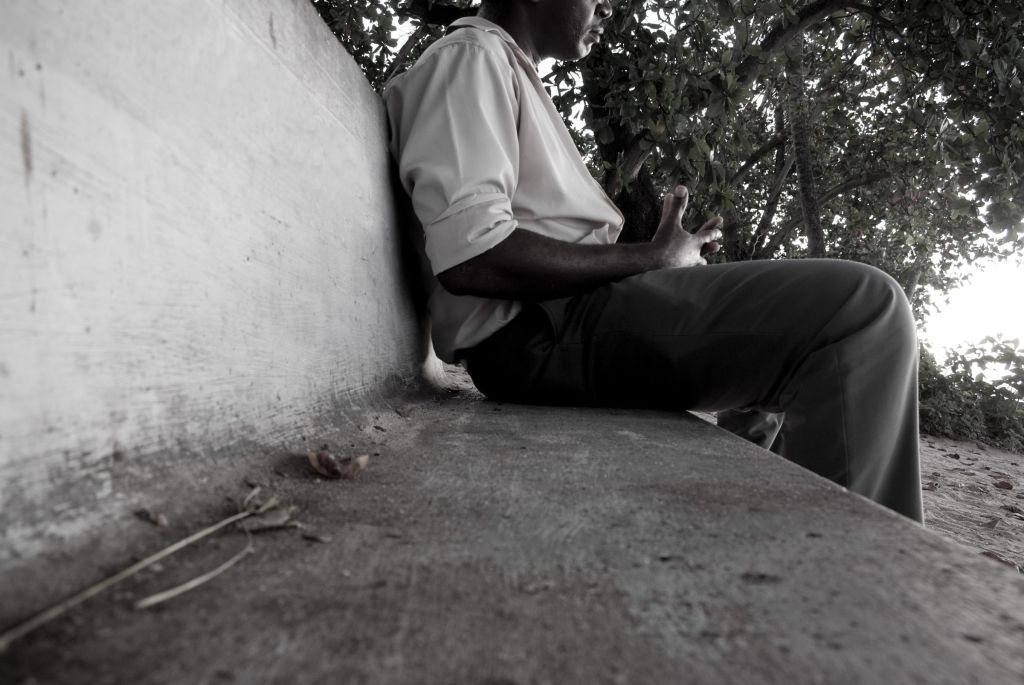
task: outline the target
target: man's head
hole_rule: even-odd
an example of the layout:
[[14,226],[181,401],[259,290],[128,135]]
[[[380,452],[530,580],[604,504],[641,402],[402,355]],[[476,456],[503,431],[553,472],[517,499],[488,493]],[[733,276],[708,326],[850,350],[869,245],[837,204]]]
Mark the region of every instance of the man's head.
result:
[[613,0],[482,0],[480,16],[499,24],[509,32],[523,50],[537,61],[549,57],[561,60],[572,60],[579,59],[589,54],[591,47],[600,40],[604,24],[611,15]]

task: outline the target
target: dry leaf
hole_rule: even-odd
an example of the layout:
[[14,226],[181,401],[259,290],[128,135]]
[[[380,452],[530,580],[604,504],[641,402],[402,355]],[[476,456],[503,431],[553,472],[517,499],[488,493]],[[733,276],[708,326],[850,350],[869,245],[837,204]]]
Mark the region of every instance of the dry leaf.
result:
[[327,478],[341,478],[341,468],[336,458],[327,450],[326,446],[319,450],[309,452],[307,456],[309,462],[312,468],[319,474]]
[[995,488],[1010,490],[1013,489],[1013,484],[1005,480],[1001,480],[994,483]]
[[322,543],[328,543],[332,541],[332,537],[330,535],[320,534],[314,531],[305,530],[301,533],[301,537],[306,540]]
[[369,458],[368,454],[355,457],[345,457],[340,459],[327,450],[325,445],[323,449],[308,453],[307,458],[312,468],[319,474],[330,479],[353,479],[367,466]]

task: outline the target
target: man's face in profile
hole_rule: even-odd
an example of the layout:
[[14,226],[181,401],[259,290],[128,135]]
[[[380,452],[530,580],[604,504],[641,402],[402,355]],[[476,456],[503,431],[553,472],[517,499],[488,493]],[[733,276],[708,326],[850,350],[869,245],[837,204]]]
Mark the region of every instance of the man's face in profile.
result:
[[541,57],[550,57],[560,60],[576,60],[588,55],[593,45],[600,41],[604,24],[611,15],[612,7],[612,0],[538,0],[538,14],[543,18],[536,41]]

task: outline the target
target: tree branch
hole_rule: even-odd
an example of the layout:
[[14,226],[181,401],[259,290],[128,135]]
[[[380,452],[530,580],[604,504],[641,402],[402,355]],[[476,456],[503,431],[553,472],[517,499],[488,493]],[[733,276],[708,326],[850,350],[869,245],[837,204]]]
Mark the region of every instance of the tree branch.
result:
[[771,29],[759,45],[760,54],[746,56],[737,68],[736,72],[739,83],[745,85],[754,80],[767,56],[785,47],[787,43],[800,34],[808,27],[836,12],[845,9],[858,9],[860,5],[852,0],[817,0],[798,10],[796,23],[787,23],[784,19]]
[[[616,197],[625,184],[632,182],[638,175],[643,165],[654,149],[653,144],[645,150],[642,147],[641,143],[652,135],[652,132],[645,128],[631,139],[617,161],[616,168],[610,176],[606,184],[606,193],[611,197]],[[664,132],[665,126],[663,122],[658,122],[653,134],[659,135]]]
[[[751,259],[757,259],[765,250],[764,242],[767,238],[769,230],[776,214],[780,196],[795,161],[795,157],[791,156],[787,157],[786,147],[782,146],[776,149],[775,170],[774,179],[765,208],[755,230],[749,253]],[[783,106],[777,105],[774,112],[774,122],[776,137],[785,136],[786,126]]]
[[605,190],[609,197],[616,197],[622,190],[624,185],[632,181],[637,175],[643,163],[649,155],[652,148],[644,152],[641,148],[641,142],[648,134],[645,129],[633,137],[619,156],[615,168],[607,180]]
[[[865,175],[840,183],[819,195],[819,205],[823,206],[830,201],[843,194],[855,188],[871,184],[888,178],[889,174],[882,174],[873,176]],[[790,220],[782,226],[779,232],[783,237],[803,223],[803,218],[799,216]]]
[[762,158],[772,151],[778,148],[786,143],[787,139],[785,132],[781,132],[753,152],[741,167],[729,180],[729,185],[735,185],[744,179],[747,174]]
[[904,292],[908,300],[912,302],[915,294],[920,282],[922,268],[915,266],[909,273],[903,285]]
[[814,171],[814,155],[808,98],[806,97],[803,61],[804,47],[803,35],[799,35],[794,38],[794,50],[789,53],[786,72],[786,80],[788,88],[789,119],[799,184],[799,197],[803,222],[808,242],[808,250],[811,257],[825,257],[824,235],[820,219],[819,201]]

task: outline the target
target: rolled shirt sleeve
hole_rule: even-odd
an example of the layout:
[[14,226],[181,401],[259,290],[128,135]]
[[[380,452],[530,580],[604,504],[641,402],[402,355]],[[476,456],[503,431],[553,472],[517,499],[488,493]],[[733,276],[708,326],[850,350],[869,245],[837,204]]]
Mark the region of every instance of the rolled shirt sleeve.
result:
[[510,235],[517,225],[511,206],[519,175],[518,88],[512,67],[498,54],[470,42],[455,42],[441,46],[416,63],[417,77],[391,84],[385,93],[392,122],[392,148],[398,163],[400,177],[424,230],[426,256],[435,275],[489,250]]

